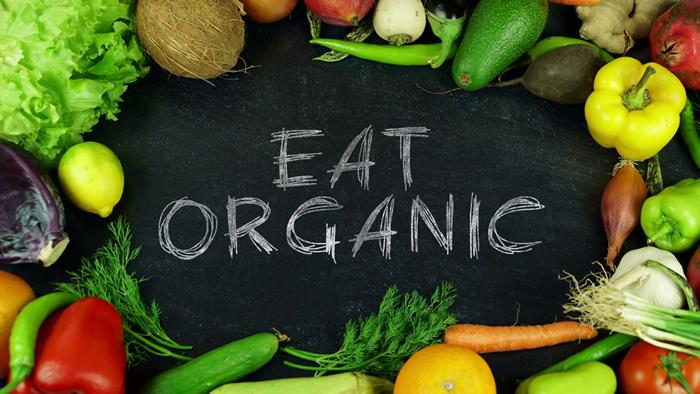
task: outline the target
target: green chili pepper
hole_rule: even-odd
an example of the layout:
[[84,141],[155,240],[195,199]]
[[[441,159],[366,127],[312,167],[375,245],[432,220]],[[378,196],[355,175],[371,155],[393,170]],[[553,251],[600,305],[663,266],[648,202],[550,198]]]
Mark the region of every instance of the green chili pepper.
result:
[[591,345],[579,352],[543,370],[522,382],[517,389],[516,394],[527,394],[530,384],[534,378],[544,373],[559,372],[566,371],[592,361],[601,361],[614,356],[626,350],[639,340],[637,337],[618,333],[609,336]]
[[685,179],[672,186],[667,187],[658,194],[647,199],[642,206],[641,217],[641,225],[648,239],[659,248],[673,252],[683,252],[688,250],[700,240],[700,179]]
[[16,387],[30,376],[35,364],[35,351],[36,341],[39,329],[45,320],[54,312],[69,305],[78,300],[75,296],[65,293],[50,293],[34,300],[25,306],[17,316],[12,328],[9,347],[10,351],[10,359],[9,366],[12,380],[8,385],[0,389],[0,394],[10,394]]
[[562,372],[552,372],[543,374],[535,377],[530,384],[527,394],[545,394],[556,393],[579,394],[614,394],[617,387],[617,382],[615,373],[610,367],[603,363],[596,361],[586,363],[582,364],[570,370]]
[[439,68],[450,56],[453,47],[459,45],[458,41],[462,36],[466,22],[466,14],[463,0],[427,0],[425,3],[426,15],[432,31],[436,37],[440,38],[441,42],[441,50],[440,55],[435,61],[430,64],[432,68]]
[[680,116],[680,133],[685,143],[689,149],[692,158],[698,168],[700,168],[700,136],[698,133],[696,122],[694,116],[692,101],[688,100]]
[[[309,43],[318,45],[359,58],[387,64],[403,66],[410,66],[431,65],[441,57],[442,51],[442,44],[417,44],[398,46],[373,44],[335,39],[312,39]],[[447,57],[449,59],[453,57],[458,45],[454,45]]]

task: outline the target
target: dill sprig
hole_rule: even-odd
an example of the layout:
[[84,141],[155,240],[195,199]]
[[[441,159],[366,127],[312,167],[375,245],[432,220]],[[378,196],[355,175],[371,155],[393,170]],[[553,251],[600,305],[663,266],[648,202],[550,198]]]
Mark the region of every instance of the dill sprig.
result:
[[380,304],[378,312],[356,320],[351,320],[346,324],[343,342],[339,350],[331,354],[320,354],[289,347],[282,350],[293,356],[312,363],[316,365],[305,365],[284,361],[287,366],[315,372],[317,376],[329,372],[360,371],[391,379],[395,378],[406,359],[419,350],[429,345],[440,342],[446,328],[450,325],[456,323],[456,318],[449,311],[456,298],[455,288],[447,282],[438,286],[429,300],[415,291],[401,295],[396,285],[389,288]]
[[119,313],[123,321],[124,341],[129,365],[134,365],[147,359],[150,354],[182,360],[192,359],[179,353],[188,350],[192,347],[180,345],[169,337],[161,325],[160,320],[161,311],[155,300],[147,305],[141,297],[139,285],[147,279],[136,277],[127,270],[128,265],[138,257],[141,247],[131,247],[132,233],[130,225],[122,216],[107,226],[112,237],[89,258],[83,258],[79,270],[68,273],[72,281],[55,285],[58,291],[70,293],[82,298],[92,296],[101,298],[111,303]]

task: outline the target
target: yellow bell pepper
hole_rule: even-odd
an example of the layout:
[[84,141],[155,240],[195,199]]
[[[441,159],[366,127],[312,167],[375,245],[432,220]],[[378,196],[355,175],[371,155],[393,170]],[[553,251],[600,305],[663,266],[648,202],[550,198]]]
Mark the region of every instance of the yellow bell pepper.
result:
[[618,153],[624,158],[637,161],[648,159],[658,153],[673,137],[679,127],[680,115],[686,103],[686,91],[679,79],[664,67],[656,63],[641,64],[638,60],[630,57],[620,57],[601,68],[594,79],[594,90],[585,103],[585,116],[590,133],[596,142],[606,148],[616,148]]

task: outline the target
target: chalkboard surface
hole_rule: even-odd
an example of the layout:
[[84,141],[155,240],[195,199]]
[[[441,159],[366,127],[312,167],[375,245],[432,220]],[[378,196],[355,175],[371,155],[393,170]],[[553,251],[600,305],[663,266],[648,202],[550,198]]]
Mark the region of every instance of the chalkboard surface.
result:
[[[599,198],[617,158],[614,152],[598,147],[587,132],[581,106],[561,106],[536,98],[520,87],[431,95],[416,86],[439,91],[453,88],[448,69],[402,68],[349,59],[333,65],[310,60],[323,51],[306,43],[308,30],[301,6],[290,19],[268,26],[249,24],[244,58],[250,70],[210,83],[173,77],[155,66],[147,77],[128,88],[119,122],[102,122],[89,137],[110,146],[122,160],[127,180],[125,196],[114,212],[129,219],[143,254],[131,269],[150,280],[143,285],[144,298],[157,300],[163,311],[163,325],[176,340],[193,346],[195,355],[248,334],[276,328],[291,336],[293,345],[317,352],[337,350],[346,320],[374,311],[389,284],[428,294],[439,282],[452,281],[459,292],[454,311],[463,322],[500,325],[545,323],[564,319],[561,308],[568,286],[559,277],[563,270],[581,277],[593,269],[592,262],[605,256],[605,239],[599,218]],[[71,245],[65,256],[50,269],[26,266],[8,268],[28,279],[39,293],[48,291],[107,239],[106,221],[77,210],[66,201]],[[511,392],[519,380],[574,352],[584,344],[572,344],[539,350],[487,355],[501,392]],[[541,209],[507,214],[495,221],[494,241],[540,242],[522,253],[508,254],[489,243],[489,223],[502,205],[519,196]],[[237,238],[237,248],[232,247],[228,205],[237,202],[236,221],[238,227],[262,214],[262,209],[240,199],[255,198],[269,206],[269,218],[255,229],[269,244],[255,246],[248,235]],[[188,249],[205,237],[206,225],[200,210],[190,206],[172,212],[170,203],[186,198],[209,209],[218,221],[210,244],[187,261],[166,252],[161,241],[175,249]],[[372,211],[384,202],[393,208],[390,245],[370,238],[358,247],[355,241]],[[663,151],[661,157],[666,183],[698,174],[678,138]],[[317,253],[306,255],[288,244],[287,223],[304,202],[318,196],[343,208],[299,215],[291,240],[311,241]],[[281,136],[301,137],[287,139],[287,155],[318,153],[287,164],[287,177],[310,176],[314,185],[284,188],[280,176]],[[578,25],[572,8],[552,7],[547,34],[575,34]],[[129,370],[131,388],[176,363],[165,359],[154,359]],[[355,138],[358,143],[347,162],[357,162],[363,149],[371,165],[366,170],[341,172],[332,186],[333,171]],[[279,354],[271,364],[249,378],[255,380],[303,374],[282,365],[285,356]],[[416,135],[410,139],[410,186],[400,148],[408,140],[395,135],[406,128]],[[451,249],[447,245],[446,204],[453,202]],[[323,245],[334,225],[336,242],[333,258]],[[169,243],[159,236],[159,219],[167,217]],[[437,238],[424,220],[428,211],[435,219]],[[626,244],[626,249],[643,245],[640,232]],[[412,247],[411,216],[414,203],[417,234]],[[369,231],[379,231],[381,212]],[[319,130],[313,135],[294,134],[299,131]]]

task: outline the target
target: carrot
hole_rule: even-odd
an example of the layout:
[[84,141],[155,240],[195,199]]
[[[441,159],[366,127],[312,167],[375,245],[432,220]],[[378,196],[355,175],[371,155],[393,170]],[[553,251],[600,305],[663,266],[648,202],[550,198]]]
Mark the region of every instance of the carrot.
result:
[[583,6],[594,6],[598,5],[600,1],[598,0],[548,0],[552,3],[560,4],[564,5]]
[[493,326],[466,324],[457,324],[449,326],[445,331],[444,342],[450,344],[468,348],[478,353],[487,353],[531,349],[555,345],[567,342],[591,339],[597,337],[597,330],[587,325],[572,321],[563,321],[544,325],[522,326]]

